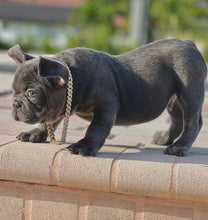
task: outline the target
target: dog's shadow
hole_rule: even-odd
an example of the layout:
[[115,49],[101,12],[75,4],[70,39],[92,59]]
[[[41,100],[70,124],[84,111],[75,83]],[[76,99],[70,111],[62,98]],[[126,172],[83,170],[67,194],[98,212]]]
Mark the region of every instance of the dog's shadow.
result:
[[[186,157],[181,157],[171,156],[163,153],[164,149],[165,151],[166,146],[161,146],[143,145],[142,147],[138,147],[122,145],[104,145],[106,151],[102,152],[98,152],[97,157],[102,158],[112,158],[115,160],[127,160],[142,161],[160,163],[174,163],[178,163],[201,164],[207,166],[208,166],[208,147],[197,147],[193,146],[190,150],[190,151]],[[107,147],[118,148],[123,148],[124,150],[119,153],[117,152],[107,151]]]
[[[160,163],[177,163],[175,162],[182,164],[180,163],[191,164],[199,164],[203,165],[208,166],[208,147],[201,147],[193,146],[190,150],[190,151],[186,157],[181,157],[171,156],[163,153],[164,149],[165,151],[166,146],[144,144],[138,143],[137,147],[128,145],[115,144],[105,144],[100,150],[97,154],[96,157],[86,156],[91,159],[95,158],[110,159],[117,160],[138,161],[142,161]],[[67,145],[71,145],[73,143],[69,142],[68,141]],[[65,150],[69,152],[66,148],[65,148],[61,150]],[[109,146],[109,151],[108,149]]]

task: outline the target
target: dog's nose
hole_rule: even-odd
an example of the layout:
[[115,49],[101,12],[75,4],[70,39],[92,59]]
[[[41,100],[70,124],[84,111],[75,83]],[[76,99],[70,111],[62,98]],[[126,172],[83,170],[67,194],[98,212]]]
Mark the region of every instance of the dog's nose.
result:
[[14,99],[13,106],[13,107],[17,109],[21,107],[21,103],[15,100]]

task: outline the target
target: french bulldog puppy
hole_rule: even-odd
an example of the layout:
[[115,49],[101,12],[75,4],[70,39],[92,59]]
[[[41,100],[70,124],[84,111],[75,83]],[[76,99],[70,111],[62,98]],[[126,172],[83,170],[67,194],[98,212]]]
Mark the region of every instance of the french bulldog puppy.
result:
[[20,134],[17,139],[27,142],[44,142],[48,135],[45,123],[51,123],[56,128],[64,117],[66,106],[66,94],[68,74],[68,70],[65,65],[69,67],[73,80],[73,93],[71,114],[75,114],[91,122],[84,138],[68,147],[72,153],[77,154],[95,156],[98,151],[104,143],[113,125],[131,125],[151,121],[160,115],[166,107],[171,117],[172,122],[169,130],[163,135],[156,138],[153,143],[161,145],[169,145],[163,153],[171,155],[185,156],[196,138],[202,125],[201,113],[204,96],[204,84],[207,74],[207,68],[204,59],[193,42],[172,39],[156,41],[121,55],[113,56],[106,53],[84,48],[78,48],[66,50],[51,57],[36,57],[23,53],[18,45],[11,48],[8,53],[18,64],[13,83],[14,98],[13,105],[13,116],[15,120],[31,124],[40,123],[40,127]]

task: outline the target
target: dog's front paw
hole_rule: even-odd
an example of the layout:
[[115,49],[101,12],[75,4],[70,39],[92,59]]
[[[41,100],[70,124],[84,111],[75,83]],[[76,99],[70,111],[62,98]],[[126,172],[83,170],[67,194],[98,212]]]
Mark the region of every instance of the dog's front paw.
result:
[[182,157],[187,156],[188,152],[188,148],[184,146],[179,146],[171,145],[169,146],[164,150],[164,154],[174,155],[176,156],[180,156]]
[[70,145],[67,149],[74,154],[78,154],[84,156],[96,156],[96,155],[98,151],[98,150],[91,141],[88,140],[84,138],[84,139],[81,140],[74,144]]
[[47,137],[47,132],[45,132],[37,128],[32,130],[31,130],[27,132],[23,132],[18,135],[17,138],[19,140],[23,142],[29,142],[38,143],[46,141]]

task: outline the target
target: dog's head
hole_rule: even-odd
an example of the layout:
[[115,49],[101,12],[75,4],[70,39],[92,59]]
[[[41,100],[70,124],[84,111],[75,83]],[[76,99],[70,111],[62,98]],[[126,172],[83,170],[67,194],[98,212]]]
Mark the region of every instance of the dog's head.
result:
[[31,124],[38,123],[54,122],[60,119],[63,115],[65,110],[66,96],[66,87],[68,74],[68,70],[65,66],[54,59],[50,58],[36,57],[23,53],[19,45],[17,45],[8,50],[8,55],[14,59],[18,66],[14,76],[14,80],[12,85],[13,89],[13,116],[15,120],[20,121]]

